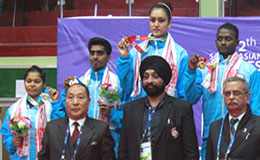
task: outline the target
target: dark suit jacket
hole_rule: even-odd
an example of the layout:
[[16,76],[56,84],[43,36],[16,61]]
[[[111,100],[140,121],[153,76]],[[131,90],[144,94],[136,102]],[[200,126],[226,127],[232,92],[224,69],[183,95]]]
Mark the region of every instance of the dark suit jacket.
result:
[[[231,158],[229,159],[253,160],[260,159],[260,117],[253,114],[249,106],[248,106],[247,110],[244,116],[241,120],[237,128],[234,142],[231,148],[230,155],[229,153],[228,159]],[[206,159],[211,160],[216,159],[217,151],[217,146],[222,120],[223,119],[215,121],[211,124],[210,129],[207,145]],[[228,116],[226,116],[224,123],[224,125],[221,142],[220,149],[220,158],[224,157],[228,147],[230,140],[230,129]]]
[[[193,116],[192,107],[190,104],[181,100],[165,95],[166,97],[161,109],[160,121],[160,125],[158,127],[158,133],[155,137],[155,141],[152,148],[152,160],[172,160],[199,159],[198,147]],[[140,99],[136,100],[129,103],[124,106],[124,110],[123,125],[122,127],[119,145],[118,160],[136,160],[140,159],[140,146],[142,131],[143,119],[145,103],[145,98]],[[176,127],[179,136],[175,139],[171,134],[171,128]],[[168,124],[168,119],[170,119],[172,123]]]
[[[115,144],[107,124],[103,122],[89,118],[86,118],[84,125],[84,129],[83,129],[78,148],[75,158],[77,160],[115,160],[115,156],[114,149]],[[68,121],[67,117],[55,120],[48,123],[43,137],[42,144],[42,149],[38,155],[40,160],[60,160],[62,154]],[[71,141],[71,137],[69,136],[65,155],[65,159],[71,159],[73,155],[74,148]]]

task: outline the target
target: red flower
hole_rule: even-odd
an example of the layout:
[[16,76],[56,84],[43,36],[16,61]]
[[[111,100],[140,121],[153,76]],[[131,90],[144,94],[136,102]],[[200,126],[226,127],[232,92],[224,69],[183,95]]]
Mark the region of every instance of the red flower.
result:
[[107,83],[102,83],[104,84],[101,84],[102,89],[103,87],[107,87],[111,84]]

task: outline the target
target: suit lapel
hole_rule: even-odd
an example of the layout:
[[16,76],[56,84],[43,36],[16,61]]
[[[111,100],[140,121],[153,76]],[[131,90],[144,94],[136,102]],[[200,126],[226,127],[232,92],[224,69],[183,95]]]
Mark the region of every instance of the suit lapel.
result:
[[[57,124],[56,128],[53,129],[58,131],[57,132],[55,136],[57,140],[56,143],[58,143],[60,147],[58,148],[60,148],[59,152],[61,152],[56,154],[61,155],[62,155],[62,154],[64,147],[65,144],[64,143],[65,139],[66,135],[67,128],[68,122],[69,121],[67,117],[62,119],[62,122]],[[70,141],[70,137],[69,135],[67,142],[65,142],[66,143],[66,147],[65,156],[70,156],[70,151],[71,145]]]
[[56,135],[57,137],[57,141],[60,145],[63,150],[64,145],[64,141],[66,134],[67,127],[68,123],[68,118],[64,118],[64,119],[63,123],[61,123],[57,124],[58,131]]
[[78,150],[76,154],[76,160],[80,154],[81,156],[81,154],[86,148],[95,132],[94,127],[95,129],[94,121],[93,121],[87,117],[85,121],[80,139],[80,144],[79,142]]
[[246,138],[246,137],[251,131],[254,127],[255,127],[254,122],[253,120],[250,120],[252,113],[250,107],[248,107],[247,111],[244,117],[242,118],[240,123],[239,124],[237,129],[235,138],[234,143],[231,149],[231,152],[237,148]]
[[143,97],[143,100],[138,102],[140,103],[136,106],[140,106],[141,107],[136,107],[135,116],[135,126],[137,126],[136,131],[137,139],[138,141],[136,142],[140,143],[141,141],[143,126],[143,120],[144,110],[145,104],[145,100]]
[[[224,140],[220,142],[224,144],[221,144],[223,150],[226,151],[228,146],[230,142],[230,136],[231,138],[230,131],[229,119],[228,116],[229,118],[228,114],[225,118],[224,122],[223,131],[222,135],[224,139]],[[221,124],[220,125],[221,127]]]
[[156,127],[158,127],[158,131],[156,135],[155,136],[155,145],[163,131],[163,129],[165,125],[166,123],[167,125],[167,118],[170,116],[168,116],[171,111],[172,114],[171,109],[173,109],[174,111],[175,107],[173,101],[171,101],[169,100],[169,96],[167,95],[165,95],[165,100],[161,107],[161,111],[159,112],[161,112],[160,119],[160,125]]

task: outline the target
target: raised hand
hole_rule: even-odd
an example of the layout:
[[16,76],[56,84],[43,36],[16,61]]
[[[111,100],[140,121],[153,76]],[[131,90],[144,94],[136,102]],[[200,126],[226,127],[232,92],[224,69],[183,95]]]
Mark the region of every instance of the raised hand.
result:
[[58,98],[59,92],[55,89],[50,87],[46,87],[49,88],[49,95],[53,102],[58,100]]
[[74,80],[75,79],[74,76],[69,76],[65,79],[64,84],[64,89],[65,87],[66,91],[69,86],[69,84],[70,80]]
[[128,56],[129,52],[129,50],[130,44],[128,40],[127,41],[125,36],[124,39],[123,37],[117,46],[117,48],[121,56],[126,57]]
[[199,59],[202,57],[198,54],[195,54],[195,55],[189,58],[188,62],[188,66],[190,70],[195,70],[197,67],[197,63],[198,65]]

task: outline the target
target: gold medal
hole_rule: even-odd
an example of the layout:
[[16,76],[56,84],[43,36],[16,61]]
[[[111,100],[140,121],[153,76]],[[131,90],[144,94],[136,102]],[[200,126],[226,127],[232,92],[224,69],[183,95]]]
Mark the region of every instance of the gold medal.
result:
[[205,69],[207,60],[206,58],[202,58],[202,56],[199,60],[199,62],[197,64],[198,69],[203,70]]
[[124,47],[127,48],[130,46],[130,43],[127,39],[124,44]]

